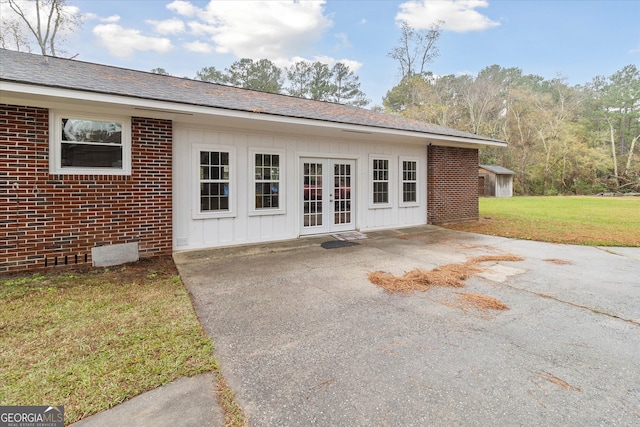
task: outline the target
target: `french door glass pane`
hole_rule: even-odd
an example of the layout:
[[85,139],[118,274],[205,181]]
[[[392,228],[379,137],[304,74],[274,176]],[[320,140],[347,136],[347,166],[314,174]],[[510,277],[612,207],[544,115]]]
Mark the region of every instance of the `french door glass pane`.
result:
[[304,163],[303,171],[304,175],[304,192],[303,207],[304,211],[303,215],[305,227],[323,226],[322,209],[322,174],[323,172],[322,163]]

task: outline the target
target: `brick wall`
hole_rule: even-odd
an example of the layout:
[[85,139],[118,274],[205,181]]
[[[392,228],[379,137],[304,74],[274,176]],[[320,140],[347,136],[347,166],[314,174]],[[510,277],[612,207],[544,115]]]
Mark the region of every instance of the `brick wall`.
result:
[[471,220],[477,220],[479,216],[478,209],[478,149],[457,148],[436,146],[429,146],[427,154],[427,187],[428,191],[427,222],[433,224]]
[[44,109],[0,104],[0,218],[0,273],[71,264],[91,263],[91,247],[109,244],[139,242],[140,257],[148,257],[170,254],[172,250],[172,121],[132,117],[132,174],[128,176],[78,175],[49,175],[48,109]]

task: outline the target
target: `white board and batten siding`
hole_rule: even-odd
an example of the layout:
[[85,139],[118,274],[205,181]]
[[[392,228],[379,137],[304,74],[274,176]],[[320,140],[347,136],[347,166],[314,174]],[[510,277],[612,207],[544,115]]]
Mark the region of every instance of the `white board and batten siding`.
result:
[[[173,239],[174,251],[208,248],[293,239],[302,236],[303,183],[301,161],[306,158],[354,160],[356,170],[352,182],[354,222],[353,229],[363,231],[426,224],[426,199],[426,149],[425,145],[377,144],[346,139],[328,139],[316,136],[260,134],[194,127],[175,124],[173,150],[174,173],[173,178]],[[195,154],[201,149],[214,151],[229,149],[233,154],[231,191],[235,196],[231,202],[232,213],[225,217],[211,218],[198,216],[199,190],[198,178],[199,168]],[[280,154],[281,174],[280,209],[276,212],[254,210],[252,155],[263,152]],[[372,204],[372,158],[389,159],[389,204],[383,208]],[[401,190],[401,163],[403,159],[417,161],[417,203],[403,205]]]

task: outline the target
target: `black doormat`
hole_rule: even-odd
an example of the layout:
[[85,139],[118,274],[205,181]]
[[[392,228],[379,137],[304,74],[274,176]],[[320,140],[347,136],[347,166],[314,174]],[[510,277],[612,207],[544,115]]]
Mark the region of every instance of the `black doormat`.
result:
[[325,248],[326,249],[333,249],[358,245],[360,244],[352,241],[348,241],[332,240],[321,243],[321,247]]

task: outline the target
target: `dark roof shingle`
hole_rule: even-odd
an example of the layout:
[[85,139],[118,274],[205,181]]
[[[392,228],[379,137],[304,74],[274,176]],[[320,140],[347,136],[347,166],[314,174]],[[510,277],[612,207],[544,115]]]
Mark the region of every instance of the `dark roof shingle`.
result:
[[206,82],[72,60],[0,49],[0,80],[25,84],[106,94],[216,108],[348,124],[465,138],[481,142],[504,143],[499,140],[422,122],[351,106],[255,91]]
[[480,168],[484,169],[499,175],[514,175],[517,173],[513,171],[501,166],[493,165],[479,165]]

